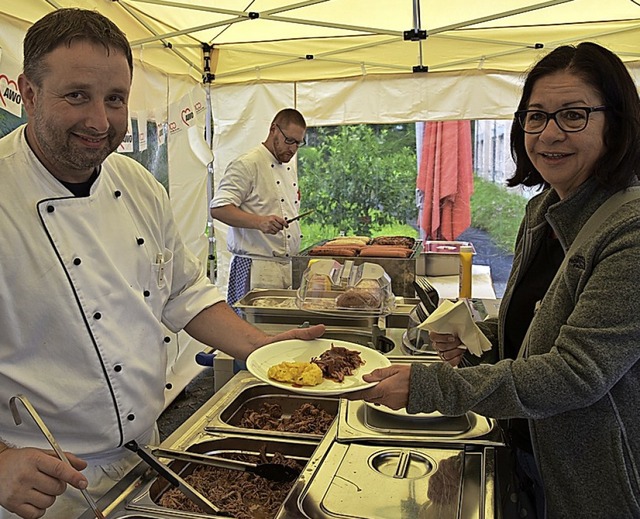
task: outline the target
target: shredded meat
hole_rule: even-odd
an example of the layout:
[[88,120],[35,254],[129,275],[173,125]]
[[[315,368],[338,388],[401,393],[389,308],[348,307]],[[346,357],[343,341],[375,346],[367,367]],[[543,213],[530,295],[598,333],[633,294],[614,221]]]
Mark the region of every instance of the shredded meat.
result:
[[345,376],[352,375],[354,370],[365,363],[362,359],[358,351],[348,349],[340,346],[336,346],[332,344],[331,349],[324,352],[318,357],[311,358],[311,362],[316,363],[321,369],[325,378],[334,380],[338,382],[342,382]]
[[[223,512],[236,519],[272,519],[275,515],[295,482],[274,482],[247,472],[200,465],[189,475],[184,478],[188,482]],[[203,511],[176,487],[163,493],[159,500],[159,505],[176,510],[203,513]],[[259,456],[242,454],[221,454],[222,457],[256,463],[268,462],[282,464],[301,471],[303,467],[299,462],[287,458],[280,453],[276,453],[271,457],[267,457],[263,449]]]
[[324,435],[329,428],[334,418],[330,413],[310,403],[304,403],[298,408],[288,417],[283,416],[283,412],[280,404],[264,402],[258,410],[247,409],[244,414],[240,422],[240,426],[245,428],[265,430],[315,434]]

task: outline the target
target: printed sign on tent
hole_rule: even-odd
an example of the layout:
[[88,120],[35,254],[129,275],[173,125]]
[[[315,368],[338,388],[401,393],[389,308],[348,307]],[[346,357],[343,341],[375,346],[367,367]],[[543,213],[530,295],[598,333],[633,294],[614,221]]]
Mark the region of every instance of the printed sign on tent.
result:
[[164,122],[156,122],[157,131],[157,135],[158,145],[159,147],[165,144],[166,138],[166,123]]
[[148,139],[147,130],[147,113],[142,111],[137,113],[138,139],[139,147],[139,151],[145,151],[147,148],[147,137]]
[[17,83],[17,78],[21,71],[20,65],[0,50],[0,108],[18,117],[21,117],[22,105],[22,100]]
[[117,150],[120,153],[131,153],[134,151],[133,142],[133,135],[131,121],[129,117],[128,122],[128,127],[127,132],[123,140],[119,146]]
[[177,135],[183,131],[187,130],[191,127],[195,126],[196,122],[196,109],[189,94],[182,97],[178,102],[172,103],[169,107],[169,115],[168,128],[169,136]]

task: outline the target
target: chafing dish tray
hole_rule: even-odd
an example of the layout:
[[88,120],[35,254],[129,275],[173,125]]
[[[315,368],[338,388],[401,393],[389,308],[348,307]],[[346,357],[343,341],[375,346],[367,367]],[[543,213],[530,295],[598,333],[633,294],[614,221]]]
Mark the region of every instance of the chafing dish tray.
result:
[[305,477],[298,480],[277,515],[277,519],[346,519],[492,519],[495,515],[495,449],[489,446],[473,451],[449,445],[433,446],[418,445],[396,446],[365,443],[339,443],[335,437],[337,426],[335,422],[310,459],[305,470]]
[[[208,440],[196,443],[188,447],[186,451],[223,457],[240,455],[259,456],[262,451],[266,451],[266,456],[270,457],[275,453],[280,453],[290,460],[297,462],[302,470],[300,478],[304,478],[304,468],[317,446],[317,443],[290,440],[285,438],[280,439],[256,438],[237,436],[222,436]],[[129,513],[133,512],[147,514],[153,517],[206,517],[211,518],[228,516],[207,514],[174,509],[161,504],[162,500],[169,497],[167,493],[171,490],[171,485],[163,478],[149,470],[138,488],[124,503],[124,509],[119,511],[121,514],[125,510]],[[180,461],[175,460],[167,464],[183,478],[188,478],[198,467],[200,463]],[[296,482],[285,483],[271,483],[276,486],[270,488],[278,488],[285,492],[280,497],[280,506]],[[261,501],[252,502],[250,496],[246,501],[247,507],[258,504],[265,504]],[[214,502],[216,506],[223,508],[223,504]],[[263,512],[260,516],[269,519]],[[255,512],[248,512],[250,517]],[[238,490],[246,492],[246,488]]]
[[284,418],[289,418],[294,411],[306,404],[312,404],[316,407],[335,417],[338,411],[338,397],[312,397],[293,393],[263,383],[248,373],[244,375],[239,373],[227,383],[225,397],[219,400],[213,412],[209,414],[209,419],[205,427],[206,432],[238,433],[245,435],[256,435],[270,437],[281,437],[285,435],[290,438],[296,438],[310,440],[318,442],[325,432],[319,433],[288,432],[249,428],[240,426],[245,412],[258,411],[265,405],[278,405],[282,410]]
[[310,260],[320,258],[325,259],[330,258],[338,261],[351,260],[356,265],[366,262],[379,264],[388,273],[391,278],[392,288],[393,293],[400,296],[414,297],[415,293],[413,283],[416,273],[416,261],[422,248],[422,241],[416,240],[413,245],[411,254],[408,258],[369,257],[311,256],[308,252],[315,246],[324,244],[326,242],[319,242],[302,251],[296,256],[292,256],[292,271],[293,289],[299,288],[302,278],[304,272],[308,266]]
[[417,445],[422,444],[483,445],[504,446],[501,430],[496,421],[471,412],[455,417],[420,418],[411,415],[397,416],[379,411],[367,405],[362,401],[341,400],[338,413],[337,440],[343,442],[374,442],[382,444],[404,444]]
[[375,317],[360,315],[337,315],[321,314],[299,309],[296,303],[297,290],[280,289],[253,289],[240,299],[234,306],[244,312],[248,321],[252,323],[272,323],[292,325],[301,324],[307,322],[311,324],[325,324],[329,326],[358,327],[369,328],[378,323],[378,319],[385,319],[387,328],[407,328],[410,312],[419,302],[418,298],[397,296],[395,300],[395,307],[389,315],[382,317]]

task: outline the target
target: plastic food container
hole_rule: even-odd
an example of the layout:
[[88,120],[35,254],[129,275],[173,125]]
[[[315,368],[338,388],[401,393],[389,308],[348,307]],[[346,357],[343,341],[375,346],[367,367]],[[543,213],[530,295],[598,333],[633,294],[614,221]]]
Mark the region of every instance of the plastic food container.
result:
[[420,255],[416,259],[416,274],[424,276],[434,276],[459,275],[459,259],[460,247],[465,246],[472,246],[474,256],[477,253],[473,247],[472,243],[464,241],[425,241],[423,244],[423,249]]
[[350,260],[346,260],[342,263],[332,259],[317,259],[309,262],[309,267],[304,271],[296,297],[296,303],[299,308],[308,311],[344,315],[356,314],[361,315],[389,315],[395,306],[395,297],[392,291],[390,277],[380,265],[366,262],[356,265]]

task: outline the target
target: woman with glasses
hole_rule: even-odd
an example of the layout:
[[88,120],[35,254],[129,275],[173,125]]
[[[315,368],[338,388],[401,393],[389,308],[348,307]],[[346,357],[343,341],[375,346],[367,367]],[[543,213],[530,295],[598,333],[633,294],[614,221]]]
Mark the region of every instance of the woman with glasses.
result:
[[[539,187],[541,192],[530,200],[518,235],[512,270],[497,319],[477,323],[494,346],[479,359],[469,353],[454,334],[431,334],[431,338],[444,363],[393,366],[365,376],[366,381],[381,381],[376,387],[354,396],[396,408],[406,406],[409,413],[438,411],[452,416],[471,410],[486,416],[510,421],[509,441],[517,457],[520,482],[531,490],[531,506],[538,517],[640,518],[640,290],[640,200],[631,200],[597,223],[593,231],[561,265],[576,236],[592,214],[615,193],[637,184],[640,165],[640,103],[635,84],[619,57],[594,42],[556,48],[537,63],[528,74],[512,128],[511,145],[517,169],[508,185]],[[522,510],[512,510],[510,517],[523,517]],[[453,368],[473,362],[475,366]],[[518,496],[506,495],[507,501]]]
[[227,301],[232,306],[253,288],[288,288],[292,285],[291,274],[291,257],[298,254],[301,240],[299,221],[288,222],[299,214],[300,200],[297,171],[290,162],[299,148],[305,144],[306,122],[301,113],[294,109],[286,108],[277,113],[270,126],[268,135],[264,142],[230,163],[225,172],[210,204],[211,216],[230,226],[227,238],[228,249],[233,255],[230,267]]

